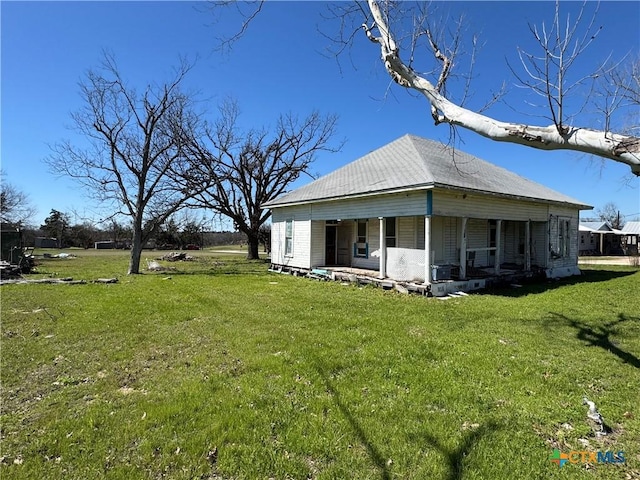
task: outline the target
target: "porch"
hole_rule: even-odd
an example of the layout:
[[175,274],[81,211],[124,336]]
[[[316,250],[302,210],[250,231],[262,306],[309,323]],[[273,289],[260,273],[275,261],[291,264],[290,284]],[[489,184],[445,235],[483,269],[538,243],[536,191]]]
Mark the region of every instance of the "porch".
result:
[[312,221],[312,230],[322,235],[312,236],[312,255],[314,268],[353,274],[362,271],[363,275],[379,279],[427,284],[456,281],[476,283],[475,281],[530,272],[546,267],[547,222],[436,216],[411,216],[407,217],[382,217],[363,219]]

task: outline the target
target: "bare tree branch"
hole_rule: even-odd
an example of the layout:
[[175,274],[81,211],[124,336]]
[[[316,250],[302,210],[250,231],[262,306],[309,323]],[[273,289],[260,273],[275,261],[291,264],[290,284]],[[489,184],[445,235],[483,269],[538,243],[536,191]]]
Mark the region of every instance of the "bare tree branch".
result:
[[64,141],[52,146],[52,153],[47,162],[55,174],[71,176],[86,188],[90,196],[102,202],[110,202],[120,206],[123,213],[132,219],[133,233],[129,273],[138,273],[142,248],[154,231],[171,215],[186,206],[186,201],[198,192],[190,191],[183,179],[187,164],[184,145],[187,131],[196,129],[200,120],[193,108],[193,97],[181,91],[181,84],[193,65],[182,60],[172,81],[158,86],[148,85],[141,94],[129,86],[122,77],[112,56],[105,53],[101,68],[89,71],[80,86],[84,107],[72,115],[77,130],[85,136],[89,147],[82,147]]
[[[555,61],[562,71],[556,84],[551,82],[536,89],[547,96],[554,124],[550,126],[542,126],[503,122],[462,107],[441,94],[436,86],[423,76],[417,73],[401,58],[398,45],[389,27],[389,17],[378,0],[368,0],[369,8],[374,20],[373,26],[362,25],[367,38],[379,46],[383,63],[392,79],[401,86],[420,92],[428,101],[436,124],[447,123],[468,129],[493,140],[514,143],[544,150],[571,150],[595,155],[628,165],[634,174],[640,175],[640,137],[613,133],[605,130],[596,130],[564,124],[561,106],[566,92],[562,87],[565,81],[562,76],[592,39],[585,36],[569,50],[575,30],[572,26],[565,27],[563,36],[556,33],[562,55],[543,59],[544,67],[540,67],[533,56],[526,56],[529,74],[536,80],[551,79],[549,67]],[[544,46],[545,38],[551,38],[543,25],[542,33],[538,34]],[[560,23],[558,19],[554,28],[558,31]],[[570,51],[568,59],[563,55]]]
[[284,115],[279,118],[273,131],[253,129],[242,133],[238,127],[239,110],[236,102],[229,101],[220,105],[220,119],[211,127],[206,129],[203,135],[193,136],[189,145],[189,155],[192,159],[188,176],[192,184],[192,188],[201,192],[195,198],[200,207],[206,208],[232,219],[236,227],[248,236],[248,258],[258,258],[259,231],[271,214],[262,205],[284,193],[289,186],[302,175],[310,175],[310,166],[320,151],[335,152],[342,147],[330,145],[336,129],[337,117],[332,115],[322,116],[316,111],[302,120],[293,115]]
[[32,204],[27,194],[5,180],[5,173],[0,171],[0,222],[7,223],[18,226],[22,226],[32,219],[36,212],[35,208]]

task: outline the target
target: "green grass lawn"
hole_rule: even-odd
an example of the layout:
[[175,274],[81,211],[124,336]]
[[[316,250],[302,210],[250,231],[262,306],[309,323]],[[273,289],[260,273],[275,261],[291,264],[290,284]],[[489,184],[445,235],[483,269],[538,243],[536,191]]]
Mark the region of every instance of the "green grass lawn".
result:
[[[1,361],[2,407],[0,477],[15,479],[503,479],[640,478],[640,272],[630,267],[589,267],[580,278],[446,300],[267,273],[267,264],[213,251],[198,251],[193,262],[161,262],[169,270],[126,277],[127,251],[78,251],[77,258],[43,260],[31,278],[64,277],[88,280],[84,285],[21,284],[0,286],[2,313]],[[582,462],[578,453],[562,468],[548,460],[554,451],[624,452],[625,464]],[[584,395],[596,403],[612,433],[597,440],[587,422]],[[90,283],[94,278],[119,277],[117,284]],[[144,252],[142,260],[152,259],[166,252]]]

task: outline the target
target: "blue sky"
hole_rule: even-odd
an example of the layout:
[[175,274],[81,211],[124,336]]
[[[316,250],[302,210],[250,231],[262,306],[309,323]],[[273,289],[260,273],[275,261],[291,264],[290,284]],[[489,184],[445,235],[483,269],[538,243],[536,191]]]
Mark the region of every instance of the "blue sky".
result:
[[[88,203],[75,183],[51,174],[42,160],[50,154],[50,145],[65,139],[83,142],[70,127],[70,113],[82,107],[78,84],[88,69],[98,66],[103,49],[113,52],[124,77],[143,88],[147,83],[167,81],[180,55],[200,58],[188,78],[188,87],[196,90],[214,116],[217,104],[229,95],[239,102],[245,126],[269,126],[282,113],[295,112],[303,116],[315,109],[339,115],[338,137],[347,141],[340,153],[319,155],[313,171],[321,176],[407,133],[448,141],[448,126],[434,126],[425,101],[391,83],[379,60],[379,50],[359,33],[349,54],[340,60],[322,54],[331,43],[317,31],[333,32],[337,27],[321,20],[327,6],[322,2],[269,2],[227,56],[215,51],[216,36],[236,30],[238,20],[227,14],[216,22],[202,2],[1,2],[1,161],[5,179],[27,193],[39,212],[32,223],[41,224],[51,209],[79,214],[71,220],[101,215],[97,207]],[[543,152],[518,146],[497,143],[461,130],[461,149],[598,208],[613,201],[624,215],[640,216],[640,179],[631,177],[628,167],[608,161],[603,162],[569,152]],[[549,124],[541,119],[523,117],[516,112],[528,99],[521,90],[513,87],[514,80],[506,66],[505,57],[517,63],[516,45],[531,46],[528,24],[550,19],[555,3],[545,2],[436,2],[438,7],[465,13],[469,32],[479,34],[483,45],[478,54],[472,86],[478,105],[505,80],[510,87],[509,105],[500,104],[488,112],[501,120]],[[611,55],[615,58],[640,51],[640,4],[636,2],[602,2],[597,20],[604,29],[583,60],[585,69]],[[567,3],[565,12],[574,14],[581,3]]]

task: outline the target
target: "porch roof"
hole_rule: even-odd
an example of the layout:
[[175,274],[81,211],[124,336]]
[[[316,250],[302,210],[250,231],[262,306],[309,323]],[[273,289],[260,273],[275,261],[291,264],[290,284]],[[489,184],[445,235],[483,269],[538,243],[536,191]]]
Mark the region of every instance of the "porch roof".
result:
[[630,221],[632,222],[628,222],[623,226],[622,231],[623,234],[640,235],[640,221]]
[[625,233],[621,230],[615,229],[611,227],[605,222],[580,222],[579,227],[579,231],[589,232],[593,233],[602,234],[607,234],[624,235]]
[[581,209],[591,209],[592,207],[530,180],[459,150],[425,138],[408,134],[304,186],[263,205],[268,208],[376,194],[391,193],[396,191],[417,190],[439,187],[511,197],[535,201],[541,201],[573,205]]

